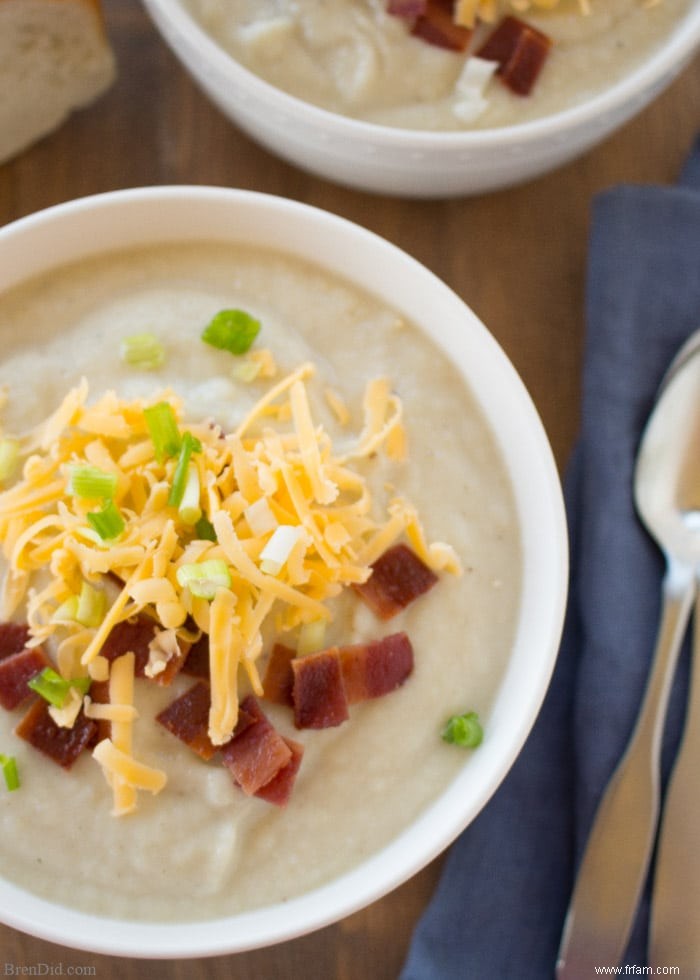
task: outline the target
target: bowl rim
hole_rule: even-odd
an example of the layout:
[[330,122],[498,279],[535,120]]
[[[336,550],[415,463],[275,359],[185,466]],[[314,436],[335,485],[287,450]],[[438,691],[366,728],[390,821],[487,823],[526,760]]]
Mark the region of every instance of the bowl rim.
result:
[[382,125],[333,112],[297,97],[265,80],[240,63],[205,30],[180,0],[142,0],[157,24],[160,17],[179,33],[180,38],[214,66],[216,70],[234,84],[251,90],[267,103],[273,102],[288,114],[326,131],[329,136],[355,139],[400,148],[427,150],[431,145],[443,151],[453,149],[464,151],[478,147],[489,148],[533,143],[596,123],[598,119],[629,102],[667,74],[679,71],[700,45],[700,0],[692,0],[682,19],[650,57],[611,86],[589,99],[557,112],[535,119],[500,127],[448,131],[415,129]]
[[[496,697],[495,715],[503,699],[502,688],[514,693],[516,724],[509,716],[508,729],[476,752],[444,791],[397,838],[354,869],[320,887],[280,905],[198,922],[146,923],[90,915],[37,897],[0,877],[0,919],[12,927],[58,944],[109,955],[172,959],[219,955],[249,950],[292,939],[335,922],[381,898],[418,871],[444,850],[484,806],[512,765],[534,723],[554,668],[566,607],[568,576],[568,547],[566,518],[557,470],[544,428],[521,378],[491,333],[454,291],[410,255],[380,236],[335,214],[288,199],[252,191],[218,187],[175,185],[112,191],[56,205],[0,228],[0,257],[5,253],[9,262],[0,262],[0,290],[82,256],[166,240],[146,218],[160,216],[181,228],[180,239],[189,242],[228,237],[192,229],[192,214],[206,214],[228,227],[233,210],[244,223],[254,215],[257,229],[266,221],[275,231],[276,250],[287,226],[306,244],[312,228],[320,241],[340,241],[368,270],[380,255],[408,276],[419,295],[426,291],[431,306],[439,297],[440,309],[454,315],[484,358],[479,370],[495,372],[514,401],[511,425],[522,472],[528,472],[527,486],[519,490],[518,508],[536,506],[542,519],[523,546],[526,559],[519,626],[510,661]],[[530,663],[522,654],[537,637],[539,655]],[[318,264],[339,273],[338,257],[332,265],[321,248]],[[469,784],[478,786],[466,808],[463,799],[467,771]],[[35,262],[33,270],[21,275],[22,264]],[[507,718],[510,708],[503,704],[500,715]],[[102,227],[105,242],[94,232]],[[354,271],[345,276],[357,284]]]

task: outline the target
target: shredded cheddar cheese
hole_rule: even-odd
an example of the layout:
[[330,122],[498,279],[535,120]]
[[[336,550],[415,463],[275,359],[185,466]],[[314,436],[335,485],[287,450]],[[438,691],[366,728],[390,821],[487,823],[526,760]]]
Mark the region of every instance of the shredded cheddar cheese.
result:
[[[279,633],[300,627],[303,635],[321,636],[331,614],[330,601],[349,585],[367,581],[372,560],[404,533],[428,566],[460,574],[460,561],[448,545],[427,543],[415,508],[397,496],[385,510],[374,499],[357,463],[378,453],[402,460],[408,452],[401,401],[385,377],[368,382],[363,401],[364,422],[357,437],[346,430],[339,448],[316,419],[309,385],[316,368],[307,362],[271,386],[230,434],[213,424],[184,422],[182,402],[172,391],[160,392],[154,399],[122,401],[112,391],[90,404],[87,381],[70,391],[50,418],[20,440],[27,453],[20,480],[0,494],[0,536],[8,570],[0,598],[6,618],[25,601],[33,642],[48,643],[62,677],[109,678],[109,705],[84,700],[85,715],[112,723],[112,737],[99,742],[93,753],[114,792],[114,814],[127,814],[135,808],[137,790],[161,791],[166,775],[132,758],[134,656],[126,653],[110,666],[100,652],[115,625],[143,612],[161,627],[151,649],[145,674],[156,678],[177,651],[178,639],[191,644],[203,632],[209,635],[211,690],[209,737],[215,746],[227,742],[237,722],[239,672],[243,670],[256,694],[263,693],[256,663],[263,649],[263,626],[269,619]],[[169,501],[177,464],[177,455],[160,457],[150,436],[144,410],[164,400],[170,406],[181,434],[187,429],[197,446],[188,464],[197,470],[200,510],[217,540],[204,540]],[[71,492],[71,471],[88,464],[114,476],[113,503],[124,522],[116,537],[104,541],[87,520],[97,503]],[[225,564],[227,585],[216,582],[210,595],[200,594],[182,569],[201,563]],[[86,583],[106,602],[101,622],[86,625],[69,614]],[[351,416],[341,396],[326,389],[320,392],[345,431]],[[81,705],[72,703],[56,722],[70,724]],[[270,355],[259,377],[277,373]]]
[[166,785],[167,777],[163,771],[138,762],[133,756],[133,724],[138,714],[133,705],[135,656],[132,652],[128,652],[115,660],[111,666],[109,681],[109,693],[110,703],[106,705],[94,704],[87,698],[86,713],[88,717],[111,721],[111,738],[101,740],[93,751],[93,757],[101,765],[106,779],[112,789],[114,798],[113,815],[123,816],[136,810],[136,791],[142,788],[156,794]]
[[[525,13],[529,11],[551,10],[561,5],[561,0],[457,0],[455,5],[454,18],[456,23],[469,28],[474,27],[477,19],[490,24],[495,22],[499,16],[510,10],[519,13]],[[591,13],[591,0],[576,0],[580,13],[587,16]],[[646,7],[656,6],[662,0],[642,0],[642,5]]]
[[236,723],[238,713],[237,684],[238,667],[242,656],[243,639],[240,627],[240,617],[235,615],[238,599],[229,589],[219,589],[211,605],[210,630],[209,636],[211,691],[211,703],[209,727],[209,738],[215,746],[225,744],[230,738]]
[[[144,789],[154,793],[160,792],[166,784],[166,776],[163,772],[136,761],[133,757],[118,749],[110,739],[104,739],[93,749],[93,756],[100,764],[108,775],[112,777],[113,784],[123,786],[129,790]],[[115,807],[115,814],[121,814],[129,811],[121,808],[122,804],[118,803]]]

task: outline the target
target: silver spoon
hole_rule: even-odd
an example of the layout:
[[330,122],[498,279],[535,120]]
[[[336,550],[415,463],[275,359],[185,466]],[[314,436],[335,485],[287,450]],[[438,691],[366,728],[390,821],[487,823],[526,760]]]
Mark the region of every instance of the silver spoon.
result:
[[[684,733],[666,795],[655,867],[650,934],[649,963],[652,968],[673,966],[680,969],[679,977],[696,979],[700,977],[700,828],[698,824],[698,810],[700,806],[700,595],[696,601],[694,641],[690,689]],[[694,485],[695,494],[685,521],[693,527],[696,539],[700,538],[700,411],[697,404],[700,399],[700,357],[694,356],[695,453],[688,462],[687,479]],[[689,364],[688,377],[692,378]]]
[[655,408],[645,428],[635,467],[634,494],[638,513],[665,555],[666,569],[662,587],[662,615],[651,669],[638,719],[626,750],[604,793],[586,846],[565,923],[557,967],[557,980],[576,980],[595,975],[595,967],[618,965],[626,948],[649,863],[659,815],[659,751],[671,682],[696,589],[695,570],[700,557],[700,528],[688,517],[697,511],[697,484],[692,479],[697,467],[688,460],[697,455],[700,420],[700,388],[698,378],[700,345],[695,337],[693,346],[684,346],[663,380]]

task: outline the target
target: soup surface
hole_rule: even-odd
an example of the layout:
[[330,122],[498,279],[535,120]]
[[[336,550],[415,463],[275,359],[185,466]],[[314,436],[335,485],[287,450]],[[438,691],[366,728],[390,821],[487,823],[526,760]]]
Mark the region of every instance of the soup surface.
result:
[[[512,125],[548,115],[581,103],[609,87],[645,60],[679,22],[693,0],[665,0],[653,6],[640,0],[590,0],[590,12],[582,16],[578,0],[564,0],[552,11],[530,10],[517,15],[548,35],[554,43],[543,70],[530,96],[515,96],[495,78],[488,83],[481,98],[467,95],[459,80],[468,56],[436,47],[412,36],[403,20],[387,13],[385,0],[180,0],[213,38],[239,62],[275,86],[327,110],[372,122],[411,129],[451,130]],[[476,50],[492,28],[481,24],[469,50]]]
[[[281,375],[310,360],[317,369],[309,384],[316,419],[340,440],[362,429],[361,400],[368,379],[387,375],[403,403],[409,452],[403,462],[373,457],[357,462],[379,503],[397,489],[418,508],[428,540],[449,542],[461,559],[463,575],[441,573],[437,585],[387,624],[374,617],[350,589],[335,600],[325,643],[350,643],[405,629],[415,651],[415,671],[398,691],[354,706],[345,724],[319,731],[297,731],[287,708],[260,702],[281,733],[303,743],[305,752],[292,797],[284,809],[243,794],[220,763],[204,761],[152,719],[193,681],[179,675],[170,688],[135,680],[134,754],[167,774],[167,783],[159,794],[139,793],[136,812],[112,817],[112,793],[97,762],[85,751],[68,773],[13,734],[24,708],[0,712],[0,751],[17,759],[22,786],[12,793],[0,788],[0,858],[4,877],[60,903],[106,915],[152,921],[192,920],[250,909],[299,895],[350,869],[394,838],[440,793],[469,758],[469,752],[441,741],[440,733],[449,715],[477,710],[488,738],[489,708],[508,659],[518,612],[521,571],[519,533],[511,487],[491,434],[461,378],[428,338],[361,290],[284,255],[213,243],[156,247],[110,255],[55,271],[0,297],[0,331],[4,342],[0,379],[9,396],[2,415],[4,433],[22,433],[48,416],[83,376],[89,380],[91,400],[113,388],[121,398],[146,397],[165,387],[181,395],[190,420],[216,419],[225,431],[233,428],[275,380],[235,380],[235,357],[201,342],[202,327],[222,308],[238,307],[259,318],[263,326],[255,345],[271,350]],[[163,341],[166,362],[155,371],[140,371],[119,360],[120,340],[145,329]],[[329,385],[350,409],[349,423],[341,427],[321,393]]]

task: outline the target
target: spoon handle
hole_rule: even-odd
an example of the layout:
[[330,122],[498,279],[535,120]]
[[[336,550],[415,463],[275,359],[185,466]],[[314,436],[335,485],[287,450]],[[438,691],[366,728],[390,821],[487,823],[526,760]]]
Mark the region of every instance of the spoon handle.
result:
[[607,787],[596,814],[580,867],[566,919],[557,967],[557,980],[576,980],[595,975],[596,967],[618,965],[624,953],[647,870],[656,829],[659,807],[659,756],[661,735],[672,678],[690,613],[695,587],[693,571],[670,561],[663,583],[661,621],[650,674],[639,716],[627,748]]
[[696,600],[691,682],[684,734],[665,799],[654,881],[650,933],[649,963],[652,968],[672,966],[680,968],[679,976],[697,979],[700,975],[700,829],[698,822],[700,798],[700,594]]

